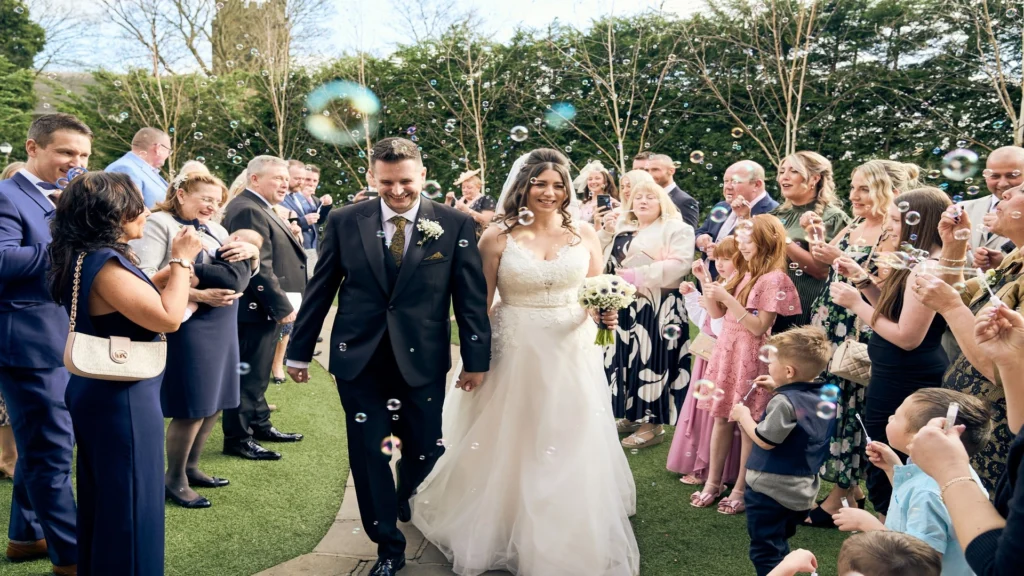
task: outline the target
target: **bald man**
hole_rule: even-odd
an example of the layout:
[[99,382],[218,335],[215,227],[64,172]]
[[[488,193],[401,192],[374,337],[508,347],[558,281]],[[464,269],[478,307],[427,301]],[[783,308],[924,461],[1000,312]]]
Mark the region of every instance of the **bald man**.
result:
[[986,269],[998,267],[1002,261],[1003,255],[1011,250],[1013,246],[1008,239],[983,230],[984,226],[983,222],[985,215],[994,210],[1003,193],[1010,188],[1024,184],[1024,148],[1013,146],[1005,146],[992,151],[987,159],[983,176],[990,195],[960,203],[969,218],[972,226],[970,242],[971,250],[968,254],[974,265]]
[[672,158],[663,154],[652,154],[648,152],[642,152],[634,157],[632,169],[647,171],[659,185],[663,187],[669,197],[679,210],[684,221],[694,229],[698,228],[699,214],[699,204],[694,198],[679,188],[675,183],[673,179],[675,168]]
[[105,168],[106,172],[119,172],[127,174],[142,192],[146,206],[151,208],[166,198],[168,183],[162,176],[160,171],[172,151],[170,137],[163,131],[149,126],[139,130],[132,139],[131,150]]

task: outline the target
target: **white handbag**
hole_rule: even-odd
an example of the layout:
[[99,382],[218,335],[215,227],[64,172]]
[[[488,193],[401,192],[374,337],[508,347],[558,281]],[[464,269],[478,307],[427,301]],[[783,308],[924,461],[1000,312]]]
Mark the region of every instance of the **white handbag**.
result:
[[116,337],[104,338],[75,332],[78,299],[82,264],[86,253],[82,253],[78,258],[74,274],[72,302],[68,335],[63,358],[65,366],[70,373],[82,377],[112,381],[139,381],[156,377],[164,371],[166,364],[167,345],[165,335],[161,333],[159,342],[135,342],[125,337]]

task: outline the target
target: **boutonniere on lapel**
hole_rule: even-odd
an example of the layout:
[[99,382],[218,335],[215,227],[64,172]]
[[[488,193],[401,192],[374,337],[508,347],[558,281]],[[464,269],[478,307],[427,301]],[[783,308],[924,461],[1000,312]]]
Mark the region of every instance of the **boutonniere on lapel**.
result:
[[442,236],[444,232],[440,224],[436,221],[420,218],[417,222],[417,230],[423,235],[417,243],[417,246],[421,246],[430,241],[435,240]]

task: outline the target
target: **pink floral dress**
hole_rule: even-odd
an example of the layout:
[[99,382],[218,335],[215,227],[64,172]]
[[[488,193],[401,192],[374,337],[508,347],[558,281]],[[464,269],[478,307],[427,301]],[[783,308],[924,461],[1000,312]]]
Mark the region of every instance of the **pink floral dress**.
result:
[[[758,359],[760,349],[765,343],[771,331],[758,337],[742,326],[731,313],[727,312],[723,328],[704,374],[704,378],[714,383],[716,389],[711,396],[700,401],[697,408],[710,412],[715,418],[728,418],[734,404],[741,402],[750,389],[752,381],[759,375],[767,374],[767,364]],[[765,312],[773,312],[781,316],[800,315],[802,311],[796,287],[784,271],[779,270],[768,273],[759,278],[749,293],[745,308],[753,315]],[[749,407],[755,420],[760,421],[772,393],[758,387],[744,403]],[[736,295],[741,292],[750,279],[749,273],[735,290]]]

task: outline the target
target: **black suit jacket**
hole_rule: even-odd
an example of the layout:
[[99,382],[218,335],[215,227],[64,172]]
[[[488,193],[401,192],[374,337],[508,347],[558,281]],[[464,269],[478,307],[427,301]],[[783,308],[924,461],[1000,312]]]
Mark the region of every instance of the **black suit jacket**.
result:
[[694,229],[697,229],[699,220],[699,204],[696,200],[673,183],[673,188],[668,191],[669,196],[680,212],[684,221]]
[[260,250],[260,268],[258,273],[250,279],[241,299],[238,316],[239,322],[279,322],[294,311],[286,296],[287,292],[304,292],[306,281],[306,256],[302,246],[291,233],[288,224],[279,218],[263,199],[247,188],[228,204],[222,224],[230,232],[242,229],[253,229],[265,239]]
[[[391,257],[378,234],[383,228],[380,199],[345,206],[331,212],[322,237],[319,258],[291,338],[288,360],[310,361],[322,323],[337,293],[338,308],[330,338],[330,371],[340,380],[353,380],[363,371],[386,332],[404,381],[414,388],[443,380],[451,366],[449,304],[453,306],[461,337],[461,355],[467,372],[485,372],[489,369],[491,332],[486,305],[486,284],[476,240],[474,220],[452,208],[421,197],[417,223],[406,226],[407,250],[393,287],[390,291],[385,259]],[[425,219],[439,223],[444,232],[437,239],[424,239],[416,224]]]

